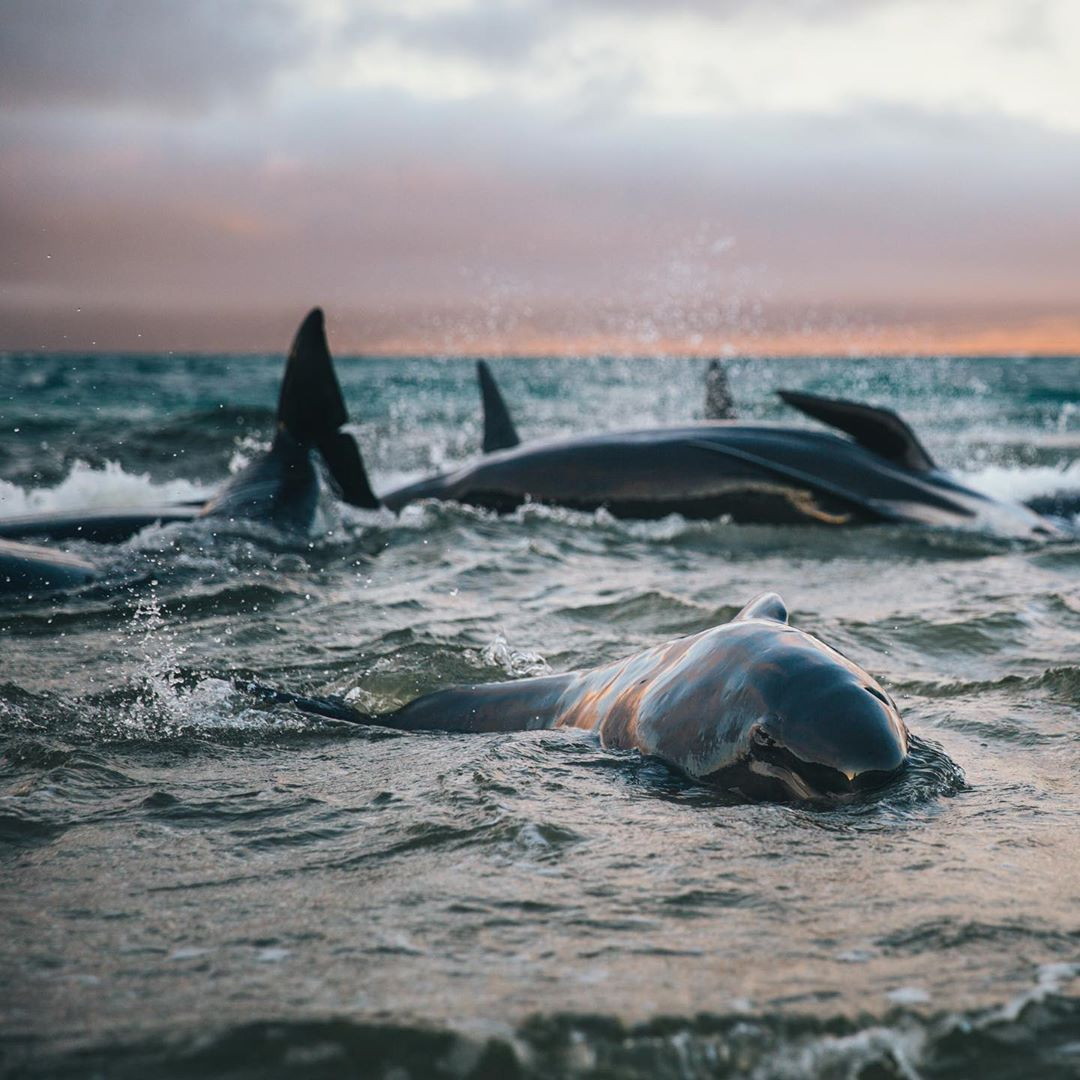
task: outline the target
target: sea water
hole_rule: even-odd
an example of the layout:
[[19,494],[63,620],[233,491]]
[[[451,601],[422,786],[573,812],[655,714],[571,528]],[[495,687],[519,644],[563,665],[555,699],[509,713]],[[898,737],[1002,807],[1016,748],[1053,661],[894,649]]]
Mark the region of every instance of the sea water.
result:
[[[260,524],[155,526],[119,546],[63,545],[104,567],[101,582],[74,593],[0,603],[0,1067],[12,1076],[882,1077],[1077,1076],[1080,1057],[1080,544],[1026,547],[970,536],[903,528],[750,527],[724,522],[629,522],[531,505],[506,518],[451,505],[412,505],[400,515],[349,510],[324,497],[313,534],[302,541]],[[796,624],[836,646],[884,682],[913,732],[956,769],[919,774],[879,797],[838,809],[742,804],[699,788],[637,754],[605,750],[586,732],[466,736],[348,728],[251,702],[232,687],[238,675],[299,692],[346,694],[362,709],[387,709],[437,687],[593,666],[724,621],[762,590],[781,592]],[[270,442],[282,357],[0,356],[0,514],[199,499]],[[940,464],[999,496],[1018,498],[1080,484],[1080,359],[730,360],[732,391],[743,417],[802,423],[772,393],[783,387],[885,404],[904,415]],[[376,489],[473,459],[481,442],[479,395],[469,360],[340,358],[341,385]],[[523,439],[670,423],[701,417],[705,364],[698,359],[509,359],[493,365]]]

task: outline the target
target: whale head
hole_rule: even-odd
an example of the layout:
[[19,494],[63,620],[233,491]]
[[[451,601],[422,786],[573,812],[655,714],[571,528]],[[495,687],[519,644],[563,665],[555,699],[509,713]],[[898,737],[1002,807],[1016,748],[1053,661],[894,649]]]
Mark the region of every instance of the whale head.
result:
[[905,724],[889,695],[871,675],[820,640],[787,624],[787,613],[780,598],[771,593],[750,604],[736,619],[738,633],[745,637],[743,652],[748,659],[746,689],[740,696],[743,715],[743,751],[735,786],[747,797],[832,802],[885,784],[907,763],[909,737]]
[[834,668],[808,666],[774,702],[775,706],[752,726],[749,733],[749,770],[755,777],[778,782],[795,798],[811,801],[830,801],[884,785],[905,765],[908,753],[908,732],[893,702],[874,679],[864,674],[847,678]]

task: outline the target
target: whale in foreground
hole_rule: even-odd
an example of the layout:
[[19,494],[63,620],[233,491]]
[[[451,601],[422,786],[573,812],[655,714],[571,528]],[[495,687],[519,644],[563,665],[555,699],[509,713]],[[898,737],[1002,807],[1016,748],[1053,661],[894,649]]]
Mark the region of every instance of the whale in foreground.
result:
[[846,526],[877,523],[909,524],[967,531],[994,537],[1038,542],[1064,537],[1057,525],[1021,504],[997,499],[971,489],[938,467],[908,425],[891,410],[793,391],[778,391],[784,403],[844,433],[734,419],[722,369],[710,372],[711,415],[727,417],[694,424],[544,440],[522,445],[488,366],[481,360],[478,368],[485,410],[484,457],[474,463],[383,493],[381,502],[394,511],[420,499],[449,500],[506,514],[529,500],[590,512],[603,508],[618,518],[656,519],[675,513],[691,519],[727,518],[738,523]]
[[308,698],[244,682],[239,686],[269,701],[292,703],[305,712],[343,721],[376,725],[407,731],[496,732],[579,727],[596,732],[603,746],[631,750],[659,759],[692,779],[751,800],[832,802],[885,784],[906,765],[909,734],[892,700],[874,678],[822,641],[790,625],[783,600],[772,592],[751,601],[731,622],[588,671],[437,690],[383,715],[362,714],[340,698]]
[[316,455],[323,461],[335,492],[345,502],[370,509],[379,505],[370,490],[353,436],[339,429],[349,420],[327,345],[323,312],[316,307],[304,318],[291,346],[279,395],[276,432],[270,449],[258,455],[205,503],[32,514],[0,520],[0,593],[75,587],[97,577],[94,562],[51,549],[15,542],[28,540],[49,542],[76,539],[104,543],[122,542],[149,525],[204,519],[212,521],[261,520],[291,531],[306,532],[314,519],[319,492],[319,476],[314,459]]

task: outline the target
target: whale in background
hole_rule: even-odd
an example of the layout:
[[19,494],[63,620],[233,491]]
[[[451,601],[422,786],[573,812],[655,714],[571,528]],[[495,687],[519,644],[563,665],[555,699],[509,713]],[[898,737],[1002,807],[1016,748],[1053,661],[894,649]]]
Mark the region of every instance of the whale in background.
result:
[[293,704],[304,712],[342,721],[416,731],[477,733],[574,727],[595,731],[604,745],[658,758],[694,780],[752,800],[829,802],[843,799],[885,784],[906,765],[910,737],[893,701],[873,677],[823,642],[788,623],[788,611],[778,594],[768,592],[751,601],[731,622],[587,671],[440,690],[420,697],[393,712],[379,715],[359,713],[341,698],[309,698],[245,682],[236,685],[267,701]]
[[[394,511],[422,499],[448,500],[506,513],[530,500],[589,512],[604,508],[617,517],[655,519],[674,513],[693,519],[725,518],[747,524],[813,524],[833,526],[896,523],[961,530],[1002,538],[1039,542],[1063,536],[1057,525],[1023,505],[995,498],[971,489],[938,467],[908,425],[892,411],[854,402],[783,390],[778,394],[789,406],[843,433],[733,419],[522,443],[488,365],[480,360],[478,370],[484,405],[484,456],[476,462],[382,493],[381,502]],[[714,364],[709,378],[706,410],[730,417],[734,411],[722,367]]]
[[366,480],[352,435],[338,430],[349,420],[326,340],[323,310],[316,307],[304,318],[291,345],[279,395],[275,434],[271,447],[232,477],[206,502],[32,514],[0,519],[0,538],[27,540],[81,539],[104,543],[121,542],[150,524],[210,518],[263,520],[299,532],[309,528],[313,520],[319,492],[319,478],[312,455],[316,453],[322,458],[335,491],[342,500],[358,506],[375,507],[378,501],[365,486]]
[[211,522],[251,519],[268,522],[288,531],[306,532],[314,518],[319,492],[319,476],[314,457],[322,459],[334,491],[345,502],[366,508],[379,505],[369,488],[353,436],[340,430],[348,416],[327,345],[323,312],[316,307],[303,320],[292,343],[282,381],[276,417],[277,426],[272,445],[229,480],[205,503],[32,514],[0,520],[0,592],[71,587],[93,579],[97,572],[93,562],[51,549],[12,542],[27,540],[47,543],[75,539],[106,543],[122,542],[149,525],[205,519]]

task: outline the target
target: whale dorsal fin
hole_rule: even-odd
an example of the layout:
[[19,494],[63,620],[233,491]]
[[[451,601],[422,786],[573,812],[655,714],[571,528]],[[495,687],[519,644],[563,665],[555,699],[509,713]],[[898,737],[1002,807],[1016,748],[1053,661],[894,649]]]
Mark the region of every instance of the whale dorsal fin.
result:
[[891,411],[844,400],[827,398],[805,393],[781,390],[777,394],[785,403],[822,422],[845,432],[866,449],[890,461],[917,472],[929,471],[936,467],[932,459],[905,421]]
[[484,419],[483,452],[488,453],[518,446],[520,441],[507,407],[487,363],[483,360],[477,360],[477,373],[482,395]]
[[720,360],[715,358],[710,361],[706,375],[705,418],[709,420],[728,420],[737,418],[726,370]]
[[764,619],[784,624],[788,623],[788,611],[782,598],[776,592],[766,592],[753,599],[736,615],[732,621],[742,621],[752,619]]

